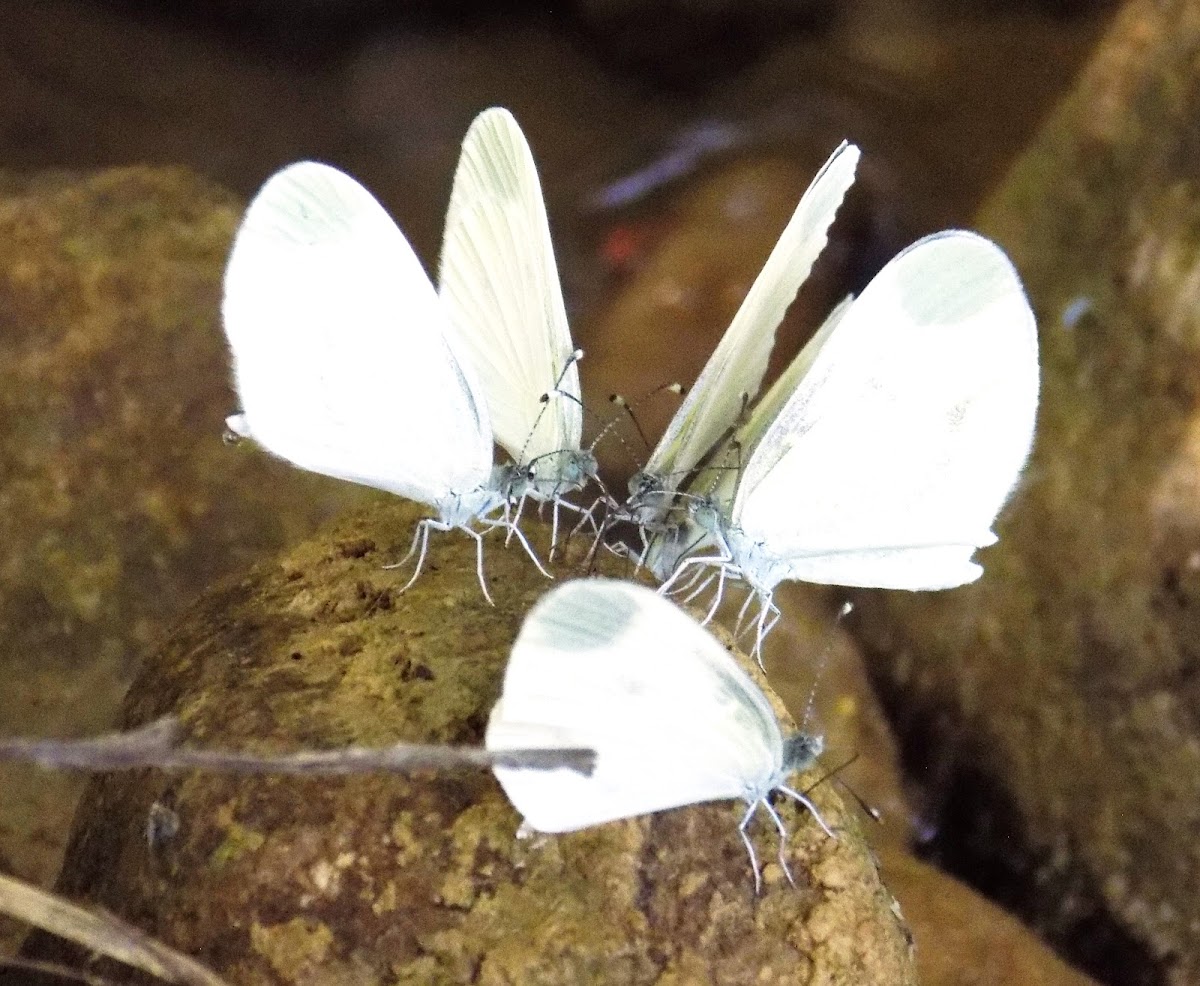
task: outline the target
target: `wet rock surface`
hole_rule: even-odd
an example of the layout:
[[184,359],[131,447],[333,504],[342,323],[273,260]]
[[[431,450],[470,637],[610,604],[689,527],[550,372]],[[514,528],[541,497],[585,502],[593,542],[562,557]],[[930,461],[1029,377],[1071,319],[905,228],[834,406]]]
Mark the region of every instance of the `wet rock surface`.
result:
[[[763,895],[755,898],[749,862],[736,830],[742,808],[729,802],[694,806],[563,835],[515,839],[519,818],[488,773],[359,778],[345,781],[141,774],[101,778],[88,789],[60,883],[62,892],[101,903],[240,983],[387,982],[745,982],[816,983],[915,982],[907,934],[854,819],[827,784],[812,792],[825,818],[841,835],[830,840],[810,817],[780,805],[790,835],[787,852],[798,885],[790,887],[777,863],[767,863]],[[499,688],[509,646],[525,613],[549,585],[520,550],[490,540],[485,561],[496,608],[486,605],[474,576],[474,542],[453,535],[436,539],[426,573],[403,595],[407,572],[381,569],[407,546],[417,510],[398,503],[351,516],[319,537],[203,595],[143,668],[124,705],[128,727],[170,712],[180,716],[193,744],[280,749],[413,741],[478,743]],[[148,845],[146,819],[154,804],[169,804],[180,824],[176,835]],[[774,860],[778,846],[772,826],[752,828],[761,860]],[[603,559],[600,569],[627,575],[627,562]],[[55,954],[35,938],[34,954]],[[559,577],[580,571],[563,564]]]

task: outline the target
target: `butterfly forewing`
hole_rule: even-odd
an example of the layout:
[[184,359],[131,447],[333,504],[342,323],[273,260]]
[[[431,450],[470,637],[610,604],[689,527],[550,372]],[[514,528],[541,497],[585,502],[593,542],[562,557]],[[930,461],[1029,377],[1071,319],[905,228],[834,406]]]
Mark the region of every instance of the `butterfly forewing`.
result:
[[488,414],[470,368],[457,357],[437,294],[406,239],[377,201],[351,177],[324,165],[302,161],[270,178],[251,204],[235,240],[225,275],[223,313],[245,425],[254,439],[270,451],[306,469],[363,483],[428,503],[450,490],[471,490],[487,480],[492,459]]
[[736,423],[746,400],[756,397],[768,366],[777,328],[827,241],[827,232],[853,179],[859,156],[858,147],[844,143],[832,155],[806,191],[784,231],[724,335],[656,447],[644,470],[672,489],[708,454],[718,440]]
[[[580,447],[582,428],[579,381],[540,184],[530,149],[509,111],[495,107],[480,114],[467,132],[455,177],[443,240],[438,288],[457,337],[479,375],[488,405],[496,440],[517,461],[527,462],[543,454]],[[544,403],[541,398],[557,386],[571,397],[553,396]]]

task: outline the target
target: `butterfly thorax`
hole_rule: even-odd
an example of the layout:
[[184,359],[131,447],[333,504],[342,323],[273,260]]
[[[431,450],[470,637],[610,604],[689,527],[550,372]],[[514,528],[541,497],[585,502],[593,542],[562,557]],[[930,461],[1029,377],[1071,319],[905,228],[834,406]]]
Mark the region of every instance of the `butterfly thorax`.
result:
[[767,543],[756,539],[732,524],[722,523],[713,533],[727,551],[731,565],[737,568],[740,578],[761,595],[770,597],[775,586],[789,577],[791,567],[789,561],[771,550]]
[[713,532],[719,529],[721,513],[718,504],[710,497],[667,492],[663,495],[675,498],[675,502],[659,522],[651,551],[648,555],[648,564],[660,579],[667,579],[685,557],[711,547],[714,541]]
[[640,500],[658,493],[664,492],[664,485],[660,477],[644,470],[638,470],[629,480],[627,486],[630,501]]
[[668,489],[660,476],[640,469],[628,482],[629,495],[621,511],[621,519],[634,523],[652,533],[658,533],[670,526],[669,518],[677,497],[675,491]]
[[743,798],[749,805],[767,799],[773,791],[782,786],[787,785],[792,775],[807,770],[812,766],[823,751],[824,743],[823,736],[797,732],[784,738],[779,768],[759,785],[748,788]]
[[434,504],[440,522],[450,528],[469,527],[474,521],[503,507],[506,501],[501,493],[492,483],[463,493],[452,492],[439,500]]

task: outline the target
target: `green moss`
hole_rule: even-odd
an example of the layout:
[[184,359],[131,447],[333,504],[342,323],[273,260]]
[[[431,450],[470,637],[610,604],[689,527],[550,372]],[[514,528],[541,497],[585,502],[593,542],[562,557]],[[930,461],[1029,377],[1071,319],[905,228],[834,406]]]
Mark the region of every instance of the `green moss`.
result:
[[244,854],[256,852],[261,849],[266,840],[264,835],[235,822],[227,827],[224,841],[213,851],[210,861],[212,866],[220,868],[240,859]]

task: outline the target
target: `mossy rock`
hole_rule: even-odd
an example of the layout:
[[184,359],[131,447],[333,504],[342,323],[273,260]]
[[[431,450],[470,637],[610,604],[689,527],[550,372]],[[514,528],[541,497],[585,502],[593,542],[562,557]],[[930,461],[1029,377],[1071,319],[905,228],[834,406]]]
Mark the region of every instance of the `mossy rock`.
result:
[[[58,890],[102,905],[204,961],[235,984],[384,983],[914,983],[907,933],[854,820],[827,783],[811,794],[839,837],[830,840],[808,815],[780,802],[796,886],[789,885],[777,863],[766,864],[761,897],[736,828],[743,806],[728,802],[688,807],[554,837],[515,838],[519,817],[488,772],[319,779],[182,774],[105,775],[90,786],[81,809]],[[124,708],[127,728],[169,713],[181,717],[191,744],[277,750],[413,741],[478,744],[499,691],[509,647],[527,610],[550,585],[518,547],[487,540],[486,569],[496,607],[486,604],[474,576],[474,543],[458,534],[435,537],[423,576],[401,595],[408,571],[383,569],[406,550],[418,512],[399,502],[348,518],[320,537],[205,594],[137,678]],[[167,809],[180,821],[177,832],[148,840],[148,819]],[[772,825],[752,828],[760,859],[775,860],[778,846]],[[601,554],[596,568],[609,575],[628,575],[628,563]],[[40,935],[28,947],[39,955],[62,955]],[[558,577],[582,575],[574,548]],[[545,555],[542,529],[530,526]]]

